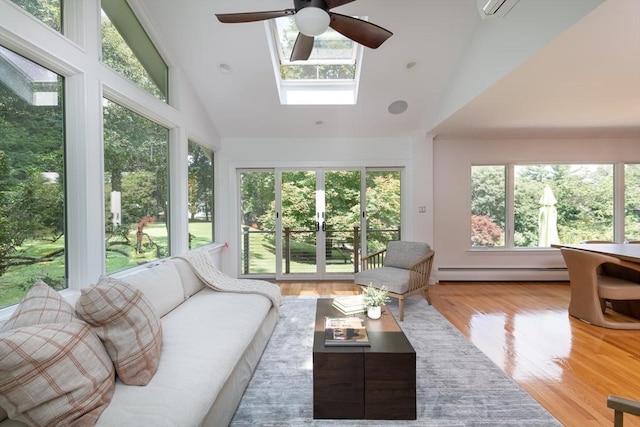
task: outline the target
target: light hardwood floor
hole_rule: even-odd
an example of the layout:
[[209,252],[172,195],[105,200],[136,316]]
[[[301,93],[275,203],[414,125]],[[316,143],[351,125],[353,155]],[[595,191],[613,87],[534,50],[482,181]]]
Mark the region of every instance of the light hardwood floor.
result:
[[[569,316],[567,310],[569,299],[569,286],[567,282],[480,282],[466,283],[440,283],[430,289],[433,306],[495,363],[562,423],[568,427],[613,426],[613,411],[606,406],[607,395],[614,394],[640,402],[640,331],[620,331],[591,326]],[[358,287],[351,282],[279,282],[283,295],[341,295],[358,293]],[[640,417],[625,415],[624,427],[640,427]]]

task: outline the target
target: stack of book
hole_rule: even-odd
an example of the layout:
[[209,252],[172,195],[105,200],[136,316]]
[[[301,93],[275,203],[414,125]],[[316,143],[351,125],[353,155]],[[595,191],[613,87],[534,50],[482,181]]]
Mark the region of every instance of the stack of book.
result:
[[327,317],[325,320],[325,346],[370,346],[364,318],[353,316],[351,317]]
[[364,312],[366,308],[363,301],[363,297],[361,294],[356,296],[348,296],[335,298],[332,305],[341,312],[346,315],[359,313]]

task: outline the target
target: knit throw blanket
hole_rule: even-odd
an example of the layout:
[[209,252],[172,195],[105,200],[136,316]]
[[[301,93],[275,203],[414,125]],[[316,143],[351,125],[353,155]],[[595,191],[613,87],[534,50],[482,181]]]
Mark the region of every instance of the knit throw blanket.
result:
[[282,302],[280,288],[276,285],[263,280],[243,279],[237,279],[229,276],[220,271],[214,263],[212,257],[205,251],[190,251],[185,254],[176,256],[187,261],[197,276],[209,287],[217,291],[225,292],[246,293],[254,293],[262,295],[270,299],[277,310]]

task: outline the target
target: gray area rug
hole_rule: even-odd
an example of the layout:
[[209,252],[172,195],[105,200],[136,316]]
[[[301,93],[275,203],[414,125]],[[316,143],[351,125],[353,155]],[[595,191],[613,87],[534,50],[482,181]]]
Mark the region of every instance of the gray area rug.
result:
[[[232,421],[231,426],[387,426],[561,426],[559,422],[523,390],[422,298],[416,297],[405,300],[405,319],[400,325],[417,353],[417,409],[418,417],[417,421],[313,420],[312,345],[316,302],[315,298],[285,297],[281,312],[281,317]],[[398,320],[398,306],[396,299],[388,306]]]

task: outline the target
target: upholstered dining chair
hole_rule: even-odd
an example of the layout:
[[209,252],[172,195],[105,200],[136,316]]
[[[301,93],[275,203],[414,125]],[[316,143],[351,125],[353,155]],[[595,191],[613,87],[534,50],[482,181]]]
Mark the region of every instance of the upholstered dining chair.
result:
[[570,315],[591,324],[612,329],[633,329],[640,330],[640,319],[635,322],[612,321],[605,318],[606,300],[616,301],[621,300],[627,301],[636,299],[640,305],[640,283],[625,279],[608,275],[606,271],[608,266],[616,267],[612,269],[626,277],[638,275],[640,278],[640,265],[606,255],[588,251],[565,248],[561,248],[561,252],[567,266],[570,280],[570,302],[568,311]]
[[404,241],[388,241],[386,248],[362,258],[361,263],[361,271],[354,275],[354,283],[360,285],[371,285],[377,288],[384,286],[388,289],[388,296],[399,300],[400,321],[404,320],[404,299],[414,295],[421,295],[431,304],[428,287],[435,252],[427,243]]

